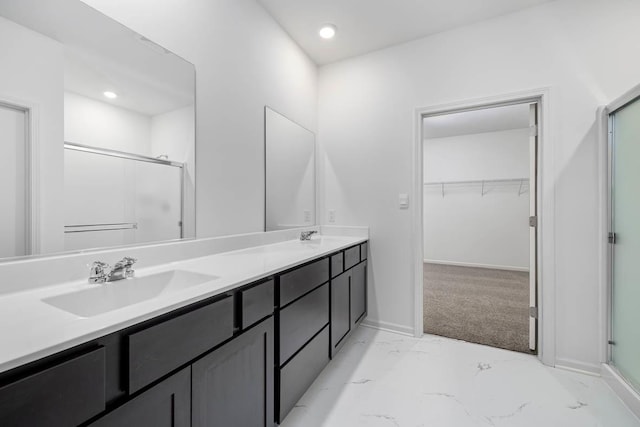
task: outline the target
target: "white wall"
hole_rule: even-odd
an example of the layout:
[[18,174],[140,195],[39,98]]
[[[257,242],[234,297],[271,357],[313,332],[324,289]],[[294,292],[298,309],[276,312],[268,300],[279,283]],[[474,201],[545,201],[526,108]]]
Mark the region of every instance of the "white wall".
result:
[[414,328],[410,210],[399,210],[397,204],[398,193],[410,193],[412,180],[412,154],[415,108],[550,86],[550,115],[548,149],[552,151],[551,176],[543,177],[546,195],[551,188],[555,190],[555,210],[547,220],[554,223],[555,241],[555,277],[542,277],[556,283],[555,348],[558,363],[598,370],[600,344],[598,340],[599,320],[598,245],[598,203],[596,108],[636,85],[640,79],[639,25],[640,3],[632,0],[567,0],[551,2],[532,8],[320,68],[319,139],[323,150],[324,218],[328,209],[336,209],[336,224],[366,224],[370,226],[371,246],[369,293],[369,320],[391,328],[408,331]]
[[309,129],[316,130],[317,70],[313,63],[255,0],[162,0],[154,2],[151,12],[148,0],[83,0],[89,4],[196,65],[197,173],[197,236],[202,237],[264,230],[264,106],[269,105]]
[[457,181],[491,179],[508,179],[527,178],[529,174],[529,128],[492,132],[488,132],[447,137],[425,139],[423,148],[424,182]]
[[151,156],[151,117],[134,111],[112,105],[107,102],[101,102],[75,93],[64,91],[64,137],[66,142],[70,142],[143,155]]
[[[482,184],[444,185],[444,198],[441,185],[426,185],[423,192],[424,216],[424,259],[432,262],[524,270],[529,270],[529,201],[528,184],[522,181],[522,189],[519,183],[486,183],[483,196]],[[471,181],[501,179],[529,178],[529,128],[495,132],[426,139],[424,143],[423,175],[425,183],[456,181]]]
[[40,252],[45,253],[60,252],[63,247],[63,236],[61,232],[63,224],[63,210],[59,208],[62,197],[63,177],[63,50],[60,44],[0,17],[0,55],[2,62],[0,69],[0,99],[15,104],[27,104],[37,110],[37,135],[33,136],[38,140],[39,150],[39,160],[40,206]]

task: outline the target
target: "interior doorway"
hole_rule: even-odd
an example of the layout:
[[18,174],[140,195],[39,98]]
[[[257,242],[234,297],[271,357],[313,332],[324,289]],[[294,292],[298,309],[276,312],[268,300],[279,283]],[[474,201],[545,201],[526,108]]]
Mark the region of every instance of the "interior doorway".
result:
[[427,114],[422,117],[421,127],[423,162],[422,168],[423,288],[423,332],[528,353],[537,351],[537,181],[538,125],[540,104],[537,99]]

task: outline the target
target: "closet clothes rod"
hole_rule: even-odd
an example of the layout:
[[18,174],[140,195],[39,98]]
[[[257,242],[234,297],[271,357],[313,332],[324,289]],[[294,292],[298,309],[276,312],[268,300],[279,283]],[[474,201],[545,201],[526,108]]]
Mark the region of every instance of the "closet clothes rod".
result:
[[88,232],[107,231],[130,230],[134,230],[138,228],[138,223],[109,223],[107,224],[94,224],[72,225],[68,225],[64,226],[64,233],[79,233]]
[[494,179],[478,180],[456,181],[425,182],[423,186],[440,186],[442,195],[443,198],[445,195],[445,185],[466,185],[481,184],[481,195],[483,196],[486,194],[485,189],[485,184],[514,184],[519,185],[518,192],[519,197],[527,191],[522,188],[526,185],[528,188],[529,182],[529,178],[512,178],[510,179]]

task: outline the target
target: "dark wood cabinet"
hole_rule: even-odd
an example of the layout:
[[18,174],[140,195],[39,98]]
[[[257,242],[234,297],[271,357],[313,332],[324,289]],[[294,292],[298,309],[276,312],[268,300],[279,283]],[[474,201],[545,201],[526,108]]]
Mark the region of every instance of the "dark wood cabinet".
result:
[[274,280],[272,279],[268,281],[249,288],[240,292],[241,318],[241,325],[242,329],[246,329],[255,323],[273,314],[275,301],[274,298],[275,289]]
[[355,266],[351,271],[351,293],[350,298],[351,304],[351,324],[354,325],[363,318],[366,312],[367,290],[367,270],[366,272],[367,262],[362,262]]
[[274,334],[273,319],[269,318],[243,334],[193,364],[192,427],[262,427],[275,425],[274,412]]
[[96,427],[273,427],[285,417],[366,315],[367,304],[366,261],[367,247],[365,243],[324,255],[305,264],[172,311],[0,374],[0,426],[72,427],[77,425]]
[[346,272],[331,280],[331,355],[333,356],[336,352],[340,343],[350,330],[350,288],[351,272]]
[[333,278],[340,274],[344,271],[344,254],[342,251],[330,256],[331,276]]
[[191,368],[185,368],[119,407],[91,424],[90,427],[189,427],[191,423]]
[[353,247],[349,248],[344,251],[344,269],[346,270],[350,269],[358,263],[360,262],[360,246],[358,245]]
[[329,323],[329,285],[325,284],[304,296],[280,311],[279,334],[279,363],[283,364],[319,331]]
[[282,308],[308,292],[329,280],[329,269],[330,263],[329,258],[323,258],[318,260],[294,269],[279,276],[279,307]]
[[308,343],[285,365],[280,369],[279,417],[280,423],[284,419],[313,382],[329,362],[329,327],[327,326]]
[[232,336],[234,326],[233,297],[227,297],[206,305],[135,333],[129,336],[129,392],[133,393],[208,351]]
[[101,347],[81,355],[73,357],[18,380],[0,387],[0,426],[4,427],[43,426],[60,427],[77,425],[101,413],[105,408],[105,349]]

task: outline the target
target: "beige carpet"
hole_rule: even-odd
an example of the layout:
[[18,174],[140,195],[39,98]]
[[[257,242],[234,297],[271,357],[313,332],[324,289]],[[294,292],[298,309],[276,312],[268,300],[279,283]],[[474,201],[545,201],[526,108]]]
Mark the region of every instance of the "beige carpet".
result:
[[528,314],[529,300],[529,276],[527,272],[522,272],[424,263],[424,332],[476,343],[523,352],[529,352],[528,339],[529,318]]

